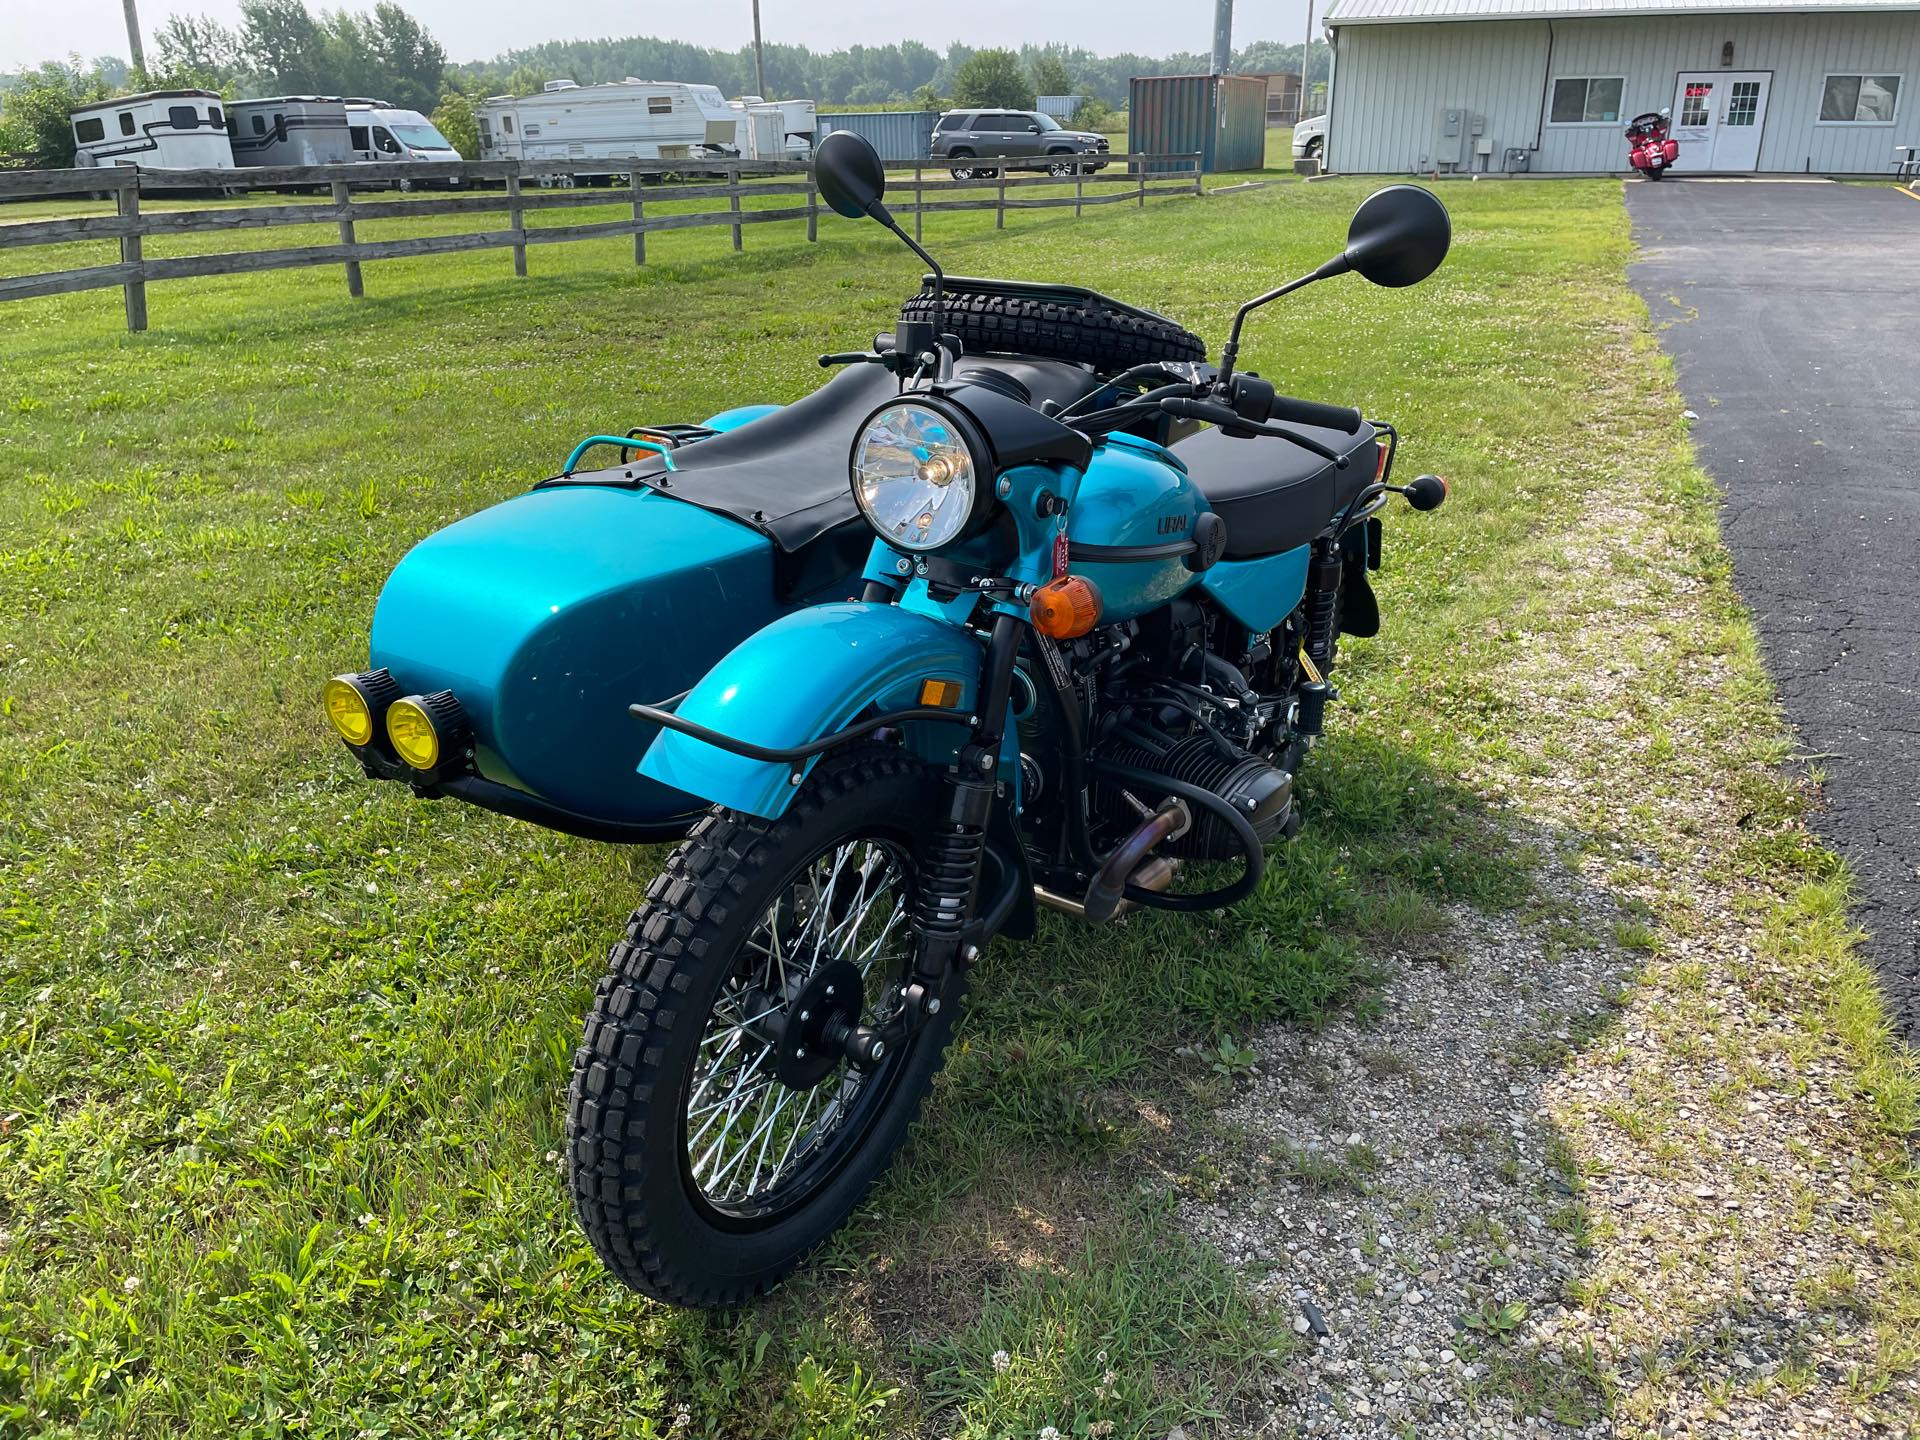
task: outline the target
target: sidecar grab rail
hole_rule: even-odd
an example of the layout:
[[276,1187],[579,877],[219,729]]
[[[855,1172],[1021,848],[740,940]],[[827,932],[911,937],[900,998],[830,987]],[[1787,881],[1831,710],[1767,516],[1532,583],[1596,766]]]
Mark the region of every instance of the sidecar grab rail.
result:
[[805,760],[884,728],[915,721],[935,721],[953,724],[973,724],[977,718],[949,708],[926,706],[911,707],[877,714],[807,743],[792,747],[770,747],[723,734],[657,706],[635,703],[628,706],[630,712],[638,718],[743,757],[764,762],[785,764],[795,767],[796,777]]
[[654,451],[661,455],[666,469],[672,472],[675,468],[670,449],[667,445],[635,436],[592,435],[582,440],[570,453],[563,466],[562,475],[571,475],[580,458],[593,447],[604,444],[618,446],[624,449],[644,449]]

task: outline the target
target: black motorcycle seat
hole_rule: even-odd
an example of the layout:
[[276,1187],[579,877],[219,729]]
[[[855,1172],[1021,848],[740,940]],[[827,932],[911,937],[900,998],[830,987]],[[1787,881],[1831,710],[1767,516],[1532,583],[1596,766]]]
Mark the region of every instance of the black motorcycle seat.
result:
[[[656,491],[739,520],[766,535],[784,554],[795,555],[858,516],[850,485],[849,458],[860,422],[899,390],[895,376],[878,364],[847,365],[813,393],[759,419],[675,450],[671,473],[658,457],[645,453],[632,463],[574,477],[584,483],[642,483]],[[1089,371],[1063,362],[974,355],[956,362],[956,378],[991,371],[1025,389],[1034,405],[1050,398],[1066,405],[1100,388],[1103,382]]]
[[1292,429],[1349,458],[1345,469],[1297,445],[1274,437],[1236,438],[1210,426],[1175,442],[1174,453],[1226,526],[1225,559],[1253,559],[1281,553],[1311,541],[1375,477],[1375,428],[1364,423],[1356,434],[1318,426],[1288,425]]

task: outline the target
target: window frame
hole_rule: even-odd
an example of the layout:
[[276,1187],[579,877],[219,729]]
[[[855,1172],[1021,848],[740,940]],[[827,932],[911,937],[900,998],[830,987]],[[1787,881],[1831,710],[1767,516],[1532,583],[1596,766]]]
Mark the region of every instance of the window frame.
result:
[[167,124],[175,130],[183,131],[203,128],[205,122],[191,104],[169,106],[167,114]]
[[[1580,75],[1570,74],[1553,76],[1548,87],[1546,125],[1557,128],[1616,127],[1623,125],[1629,113],[1625,102],[1627,77],[1623,75],[1601,74]],[[1620,91],[1614,120],[1589,120],[1584,118],[1591,92],[1591,86],[1596,82],[1619,82]],[[1581,107],[1583,118],[1578,120],[1556,120],[1552,118],[1554,98],[1559,86],[1568,82],[1580,82],[1586,86]]]
[[647,113],[651,116],[671,116],[674,112],[674,96],[670,95],[648,95],[647,100]]
[[[1834,72],[1823,74],[1817,100],[1815,125],[1837,127],[1876,127],[1887,128],[1897,125],[1900,113],[1901,97],[1907,89],[1905,82],[1907,77],[1904,72]],[[1855,103],[1856,118],[1845,120],[1829,120],[1822,117],[1829,82],[1835,78],[1854,78],[1860,81],[1863,88],[1865,79],[1896,79],[1893,116],[1885,120],[1864,120],[1857,118],[1859,101],[1857,91]]]
[[137,132],[137,126],[133,112],[129,110],[118,112],[118,127],[120,135],[124,137],[134,137]]
[[[82,116],[73,121],[75,135],[77,144],[86,145],[102,143],[106,138],[104,116]],[[95,134],[82,133],[86,127],[91,127]]]

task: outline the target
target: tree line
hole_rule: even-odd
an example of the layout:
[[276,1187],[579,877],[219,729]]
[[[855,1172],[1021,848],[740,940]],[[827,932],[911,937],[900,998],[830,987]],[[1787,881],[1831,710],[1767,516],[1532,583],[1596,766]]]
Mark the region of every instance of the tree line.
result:
[[[242,0],[239,23],[231,27],[204,15],[173,15],[153,35],[144,72],[113,56],[56,62],[0,75],[0,162],[47,167],[71,164],[75,150],[68,118],[75,105],[148,88],[203,88],[234,98],[268,94],[363,95],[427,113],[463,154],[477,156],[476,105],[490,94],[536,94],[552,79],[592,84],[634,77],[716,85],[727,96],[760,92],[752,47],[724,50],[643,36],[552,42],[509,52],[491,61],[452,66],[439,40],[398,4],[383,0],[367,12],[309,9],[306,0]],[[1104,55],[1062,44],[981,50],[955,41],[943,51],[907,41],[821,52],[797,45],[767,45],[764,50],[765,99],[811,98],[824,109],[845,105],[937,109],[950,105],[1031,108],[1040,94],[1085,96],[1076,122],[1091,129],[1111,126],[1110,108],[1124,105],[1131,77],[1205,72],[1209,57],[1198,53]],[[1235,52],[1232,70],[1298,72],[1302,47],[1262,40]],[[1310,82],[1326,79],[1329,51],[1316,43],[1310,56]]]

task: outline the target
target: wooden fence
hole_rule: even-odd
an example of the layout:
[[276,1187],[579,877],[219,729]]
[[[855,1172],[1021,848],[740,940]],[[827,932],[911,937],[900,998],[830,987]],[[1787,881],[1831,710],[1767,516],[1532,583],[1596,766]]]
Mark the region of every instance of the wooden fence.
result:
[[[0,172],[0,201],[81,194],[106,195],[116,205],[114,214],[0,223],[0,249],[98,240],[118,242],[118,262],[0,278],[0,302],[117,286],[123,289],[128,330],[147,329],[146,285],[158,281],[332,264],[342,264],[350,296],[364,295],[362,265],[370,261],[510,247],[516,276],[526,276],[528,246],[631,236],[636,264],[645,264],[648,234],[713,226],[730,227],[733,250],[742,250],[745,226],[804,220],[808,242],[816,241],[820,207],[813,175],[802,162],[698,161],[698,171],[718,178],[689,184],[666,170],[635,170],[619,189],[570,188],[575,162],[467,162],[455,167],[402,163],[151,172],[130,167]],[[889,209],[913,216],[915,239],[922,238],[924,215],[951,210],[992,210],[1001,229],[1008,211],[1071,207],[1077,218],[1086,207],[1130,201],[1142,207],[1150,195],[1201,194],[1200,156],[1109,155],[1106,170],[1070,176],[1008,172],[1005,160],[975,159],[973,165],[998,168],[992,177],[954,181],[929,161],[890,180]],[[338,243],[149,258],[143,251],[146,238],[314,224],[337,224]],[[143,211],[141,198],[181,190],[309,189],[327,192],[324,201]],[[367,221],[505,213],[506,228],[375,241],[356,239],[356,224]],[[632,215],[611,221],[528,227],[529,211],[630,203]],[[370,199],[355,191],[445,181],[453,174],[467,187],[501,185],[501,190]],[[722,209],[647,214],[647,207],[682,201],[725,202]],[[801,203],[775,208],[743,209],[744,199],[791,199]],[[1024,188],[1070,186],[1072,195],[1022,196]]]

